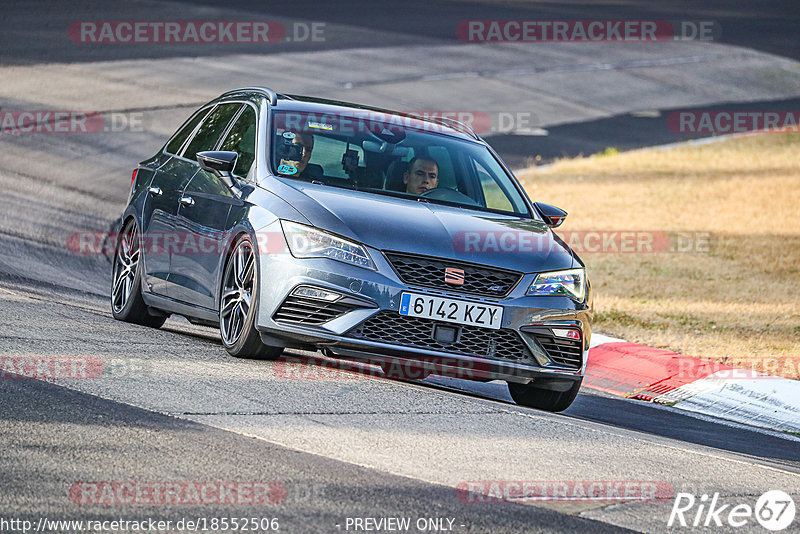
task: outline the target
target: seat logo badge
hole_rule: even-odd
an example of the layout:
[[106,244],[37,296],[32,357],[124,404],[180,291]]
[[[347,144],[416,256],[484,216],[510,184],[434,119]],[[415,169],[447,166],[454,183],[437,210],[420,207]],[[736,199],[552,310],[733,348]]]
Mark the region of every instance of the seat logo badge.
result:
[[463,269],[448,267],[445,270],[445,283],[456,286],[460,286],[464,285],[465,279],[465,273]]

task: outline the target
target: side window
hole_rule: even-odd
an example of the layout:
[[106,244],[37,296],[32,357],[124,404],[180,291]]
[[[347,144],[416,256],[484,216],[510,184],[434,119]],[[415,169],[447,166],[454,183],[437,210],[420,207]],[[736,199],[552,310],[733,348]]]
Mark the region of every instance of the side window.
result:
[[256,128],[256,114],[253,108],[246,104],[244,110],[234,124],[222,145],[220,150],[237,152],[239,155],[233,172],[237,175],[243,177],[247,175],[255,158]]
[[242,104],[238,103],[221,104],[205,119],[184,151],[183,157],[195,161],[197,152],[208,150],[212,150],[235,114],[241,108]]
[[505,172],[498,162],[487,153],[468,158],[471,160],[468,164],[477,180],[483,195],[485,206],[490,209],[523,214],[529,211],[519,191],[515,188],[510,180],[505,178]]
[[211,109],[211,107],[199,111],[180,129],[166,145],[166,152],[174,155],[178,154],[184,142],[194,130],[201,120],[208,114]]
[[486,207],[493,209],[505,211],[514,211],[514,207],[506,195],[492,176],[479,162],[475,161],[475,167],[483,193],[485,199]]

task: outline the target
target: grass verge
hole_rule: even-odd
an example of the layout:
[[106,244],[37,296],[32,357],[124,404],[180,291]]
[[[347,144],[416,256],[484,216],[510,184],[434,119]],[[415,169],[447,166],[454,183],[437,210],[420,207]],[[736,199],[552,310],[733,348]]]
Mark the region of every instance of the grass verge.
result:
[[[688,355],[796,379],[800,378],[800,134],[769,133],[698,145],[686,145],[668,149],[605,154],[559,161],[547,167],[517,173],[532,199],[559,206],[571,214],[557,232],[576,245],[586,265],[595,291],[596,331]],[[613,231],[636,231],[657,245],[634,252],[619,253],[619,235]],[[587,235],[600,235],[586,242]]]

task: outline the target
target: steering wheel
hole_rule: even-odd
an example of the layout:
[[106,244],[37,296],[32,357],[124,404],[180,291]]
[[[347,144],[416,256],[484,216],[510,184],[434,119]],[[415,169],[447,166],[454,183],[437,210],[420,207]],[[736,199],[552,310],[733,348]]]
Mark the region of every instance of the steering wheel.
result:
[[423,192],[420,196],[432,199],[478,206],[480,205],[472,198],[454,189],[443,187],[437,187]]

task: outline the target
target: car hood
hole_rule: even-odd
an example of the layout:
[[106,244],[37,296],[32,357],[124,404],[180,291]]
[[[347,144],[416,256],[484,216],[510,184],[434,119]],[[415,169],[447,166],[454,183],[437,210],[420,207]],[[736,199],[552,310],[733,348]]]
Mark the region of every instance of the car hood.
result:
[[518,217],[477,211],[314,184],[300,183],[293,187],[298,194],[292,199],[286,198],[315,226],[350,238],[383,251],[396,251],[433,256],[490,265],[527,273],[563,269],[573,267],[577,263],[569,247],[541,221]]

